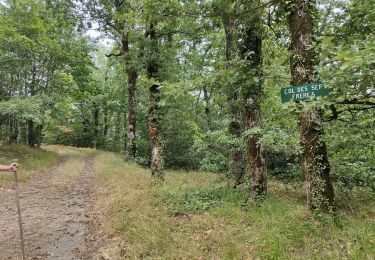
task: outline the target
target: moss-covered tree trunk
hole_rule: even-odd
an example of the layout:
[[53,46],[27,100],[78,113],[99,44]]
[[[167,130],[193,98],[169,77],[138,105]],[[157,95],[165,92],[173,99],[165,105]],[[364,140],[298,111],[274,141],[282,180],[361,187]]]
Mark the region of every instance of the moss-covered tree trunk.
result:
[[127,32],[122,39],[122,49],[125,56],[125,62],[127,78],[128,88],[128,121],[127,130],[126,147],[126,151],[125,156],[127,160],[134,160],[136,156],[136,118],[137,110],[136,87],[136,83],[138,75],[137,70],[132,66],[131,59],[129,51],[130,51],[129,46],[129,37]]
[[137,110],[136,105],[136,85],[137,75],[136,71],[130,69],[127,71],[128,79],[128,118],[127,141],[127,146],[126,155],[127,159],[135,159],[136,155],[136,114]]
[[152,55],[152,57],[148,57],[148,61],[147,72],[149,80],[154,83],[149,87],[149,95],[150,105],[148,117],[148,126],[151,142],[151,171],[152,175],[156,180],[160,181],[164,181],[163,160],[163,143],[162,136],[160,131],[160,127],[161,113],[159,104],[160,100],[160,85],[156,83],[159,78],[158,76],[159,68],[158,51],[159,51],[155,26],[154,24],[151,24],[148,33],[149,38],[150,42],[150,46],[149,55]]
[[[243,88],[243,102],[244,110],[243,114],[244,126],[244,130],[249,132],[256,131],[261,128],[261,119],[260,102],[262,90],[262,82],[261,78],[262,74],[261,61],[261,48],[262,44],[259,20],[253,17],[253,22],[246,25],[246,29],[244,30],[242,51],[241,49],[242,58],[247,61],[247,69],[248,77],[253,80],[245,81]],[[267,172],[265,155],[260,140],[260,136],[256,133],[251,133],[246,136],[246,151],[247,173],[251,180],[251,198],[256,200],[265,197],[267,190]]]
[[[227,93],[227,98],[229,106],[229,113],[230,117],[229,128],[229,132],[233,138],[237,139],[241,137],[242,130],[241,121],[241,110],[239,106],[238,94],[239,92],[238,86],[231,84],[233,85],[228,85]],[[231,148],[229,158],[229,178],[234,179],[234,187],[240,184],[243,179],[245,169],[244,164],[244,157],[242,148],[237,145],[233,145]],[[228,68],[233,67],[231,63],[235,57],[236,50],[235,47],[235,25],[233,17],[229,16],[223,16],[222,20],[224,25],[225,35],[225,53],[226,67]]]
[[[322,110],[315,108],[303,109],[299,115],[299,123],[300,141],[303,151],[301,162],[302,169],[305,179],[307,191],[307,203],[312,210],[319,210],[326,213],[331,212],[334,208],[334,193],[333,186],[329,177],[330,167],[327,154],[327,149],[323,139]],[[315,82],[316,80],[313,66],[315,59],[314,49],[312,48],[314,23],[312,14],[315,7],[315,1],[307,0],[294,0],[291,6],[291,10],[288,21],[291,34],[291,48],[292,52],[291,61],[291,73],[293,85],[301,85]]]

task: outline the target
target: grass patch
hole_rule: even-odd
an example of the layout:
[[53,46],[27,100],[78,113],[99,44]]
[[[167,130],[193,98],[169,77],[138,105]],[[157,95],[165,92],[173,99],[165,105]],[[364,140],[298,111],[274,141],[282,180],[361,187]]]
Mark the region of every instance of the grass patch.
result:
[[57,153],[63,158],[64,162],[58,169],[54,178],[53,182],[62,186],[68,186],[74,183],[79,176],[83,169],[85,165],[85,158],[90,155],[93,156],[98,152],[96,150],[89,148],[78,148],[67,146],[53,145],[49,145],[44,147],[44,149]]
[[[14,161],[20,163],[20,169],[18,173],[19,179],[21,182],[24,181],[32,175],[36,174],[48,169],[58,161],[60,157],[58,154],[52,151],[47,151],[43,149],[33,148],[23,145],[14,145],[10,146],[2,145],[0,147],[0,162],[3,164],[9,164]],[[13,182],[13,175],[5,172],[0,172],[0,186],[9,187]]]
[[[363,200],[359,203],[352,202],[356,215],[344,208],[340,213],[343,227],[317,221],[306,208],[303,188],[290,186],[271,180],[269,184],[269,195],[262,206],[244,206],[245,191],[228,189],[217,174],[198,172],[170,171],[166,173],[165,185],[152,185],[149,171],[132,164],[124,164],[121,157],[112,153],[99,152],[96,157],[95,163],[99,201],[97,206],[106,217],[105,231],[110,235],[120,237],[123,242],[113,258],[202,259],[249,259],[253,258],[278,259],[374,259],[375,253],[374,198]],[[353,195],[353,201],[358,198]],[[364,197],[359,195],[358,199]]]
[[82,156],[77,157],[76,155],[75,157],[66,159],[69,160],[61,166],[56,173],[56,174],[53,179],[53,183],[57,184],[61,186],[68,186],[74,183],[79,176],[85,164],[84,159]]
[[172,215],[195,213],[205,211],[215,207],[222,207],[226,204],[231,203],[235,205],[240,206],[246,202],[246,198],[245,194],[231,188],[219,186],[220,187],[198,187],[186,188],[181,191],[169,191],[165,192],[164,196],[164,200],[169,206],[169,210]]

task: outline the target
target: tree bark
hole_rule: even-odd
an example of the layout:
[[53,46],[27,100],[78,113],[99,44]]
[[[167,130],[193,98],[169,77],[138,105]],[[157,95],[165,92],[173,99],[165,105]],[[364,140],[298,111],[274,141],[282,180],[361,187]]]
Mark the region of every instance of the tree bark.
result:
[[122,40],[122,50],[125,56],[125,68],[127,76],[128,86],[128,117],[127,134],[126,145],[125,160],[134,160],[136,156],[136,114],[137,110],[136,105],[136,83],[138,75],[137,71],[132,65],[130,61],[131,59],[129,52],[130,51],[129,46],[129,37],[128,33],[124,33]]
[[[149,91],[149,99],[151,103],[149,111],[148,120],[148,125],[151,141],[152,150],[151,151],[151,172],[155,180],[162,181],[164,180],[163,161],[163,149],[164,147],[160,130],[160,124],[161,114],[159,105],[160,99],[160,86],[155,83],[150,86]],[[155,26],[154,24],[151,24],[148,33],[151,44],[151,48],[150,52],[154,55],[149,60],[147,70],[148,78],[151,80],[157,80],[158,78],[159,66],[158,55],[158,45]]]
[[[136,83],[138,75],[137,69],[132,63],[132,58],[130,54],[129,35],[128,29],[124,29],[127,27],[126,20],[122,20],[116,19],[116,27],[121,36],[122,53],[124,54],[125,71],[127,75],[128,87],[128,119],[126,132],[125,149],[125,160],[134,160],[136,156],[136,115],[137,110],[136,89]],[[120,13],[122,12],[121,7],[125,2],[120,0],[115,0],[114,3],[116,10]]]
[[14,119],[13,118],[9,118],[8,127],[9,125],[9,133],[8,142],[9,144],[13,144],[17,142],[18,126],[17,121]]
[[117,153],[120,149],[120,145],[119,147],[120,140],[120,127],[121,121],[120,110],[118,110],[116,116],[115,132],[114,137],[114,148]]
[[93,142],[92,144],[93,148],[98,148],[100,145],[99,127],[99,115],[100,111],[99,108],[94,102],[93,106],[94,104],[93,118],[94,116],[94,135]]
[[28,121],[28,145],[33,148],[34,146],[35,148],[35,143],[34,128],[34,124],[32,120],[30,118]]
[[37,148],[40,148],[41,146],[42,141],[42,137],[43,125],[42,124],[38,124],[35,129],[35,144]]
[[[241,110],[239,106],[239,99],[238,95],[239,91],[237,87],[233,85],[228,85],[228,93],[227,98],[229,106],[229,112],[231,120],[229,123],[229,132],[234,139],[239,139],[242,133],[241,120]],[[234,188],[238,186],[243,180],[245,174],[243,150],[238,145],[234,145],[231,148],[229,158],[229,178],[234,180]],[[228,68],[232,67],[231,63],[235,57],[235,53],[236,51],[234,43],[235,39],[235,24],[233,18],[228,16],[223,16],[222,20],[224,25],[225,35],[225,59],[227,63],[226,66]]]
[[106,102],[103,103],[104,109],[103,114],[104,119],[103,134],[101,142],[104,148],[105,147],[107,150],[107,141],[109,126],[109,110],[107,106]]
[[18,120],[17,122],[17,131],[18,129],[17,134],[17,139],[16,143],[19,144],[22,142],[22,125]]
[[204,83],[203,87],[203,91],[205,104],[205,111],[207,122],[207,131],[211,131],[212,129],[211,111],[210,108],[210,96],[209,96],[207,87]]
[[[299,115],[299,123],[300,141],[303,151],[301,162],[302,169],[305,180],[307,191],[307,202],[310,209],[317,210],[327,213],[334,211],[334,192],[332,183],[329,176],[330,168],[328,159],[327,150],[323,137],[324,134],[323,129],[322,109],[312,108],[310,109],[301,111]],[[314,25],[313,20],[312,13],[315,7],[315,2],[310,0],[294,0],[288,20],[291,35],[291,46],[292,54],[290,63],[292,80],[292,85],[301,85],[315,82],[316,80],[313,66],[315,62],[315,55],[314,50],[311,46],[313,42],[313,29]]]
[[150,88],[150,98],[151,106],[149,110],[148,125],[151,141],[152,148],[151,153],[151,171],[152,175],[155,179],[163,181],[164,180],[163,163],[163,143],[161,137],[159,123],[160,123],[158,115],[158,111],[159,107],[158,104],[160,97],[159,85],[153,84]]
[[[244,33],[243,46],[241,52],[243,60],[244,58],[248,63],[248,69],[249,73],[248,77],[258,78],[258,80],[253,79],[252,83],[245,83],[243,91],[244,97],[243,102],[244,108],[244,113],[243,117],[244,123],[244,130],[253,130],[260,129],[261,123],[260,101],[262,90],[262,82],[260,78],[262,75],[261,62],[261,49],[262,43],[259,25],[253,23],[245,25],[247,26]],[[246,136],[246,145],[247,173],[251,180],[251,198],[255,200],[261,199],[266,196],[267,188],[267,172],[265,156],[260,139],[259,134],[251,134]]]
[[129,94],[128,99],[128,121],[127,138],[127,142],[126,159],[131,160],[135,159],[136,155],[136,142],[135,144],[136,138],[136,88],[137,72],[131,69],[127,69],[128,81],[128,90]]
[[[32,119],[29,119],[28,122],[28,145],[33,148],[35,145],[36,140],[34,128],[34,123]],[[31,81],[29,86],[30,96],[34,96],[36,93],[35,89],[36,81],[36,68],[35,63],[33,63],[32,74],[32,76]]]

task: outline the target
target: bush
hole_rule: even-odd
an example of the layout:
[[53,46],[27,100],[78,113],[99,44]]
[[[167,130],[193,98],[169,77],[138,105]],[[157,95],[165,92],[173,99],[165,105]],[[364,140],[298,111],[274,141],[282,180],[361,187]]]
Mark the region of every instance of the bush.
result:
[[227,172],[228,168],[229,160],[228,162],[231,139],[229,135],[226,131],[220,130],[222,131],[214,131],[206,133],[201,139],[197,139],[194,145],[194,149],[196,153],[200,155],[201,159],[200,164],[200,169],[204,171],[217,172]]
[[276,152],[268,151],[266,153],[268,172],[269,175],[274,177],[279,180],[286,182],[299,181],[303,179],[302,173],[301,172],[301,168],[298,159],[299,159],[297,154],[288,154],[284,152]]
[[177,214],[194,213],[206,211],[214,207],[222,206],[223,204],[228,203],[239,205],[246,201],[246,196],[242,193],[229,187],[195,187],[193,188],[189,188],[182,191],[175,191],[166,193],[164,197],[165,202],[169,205],[169,209],[170,213],[174,215]]

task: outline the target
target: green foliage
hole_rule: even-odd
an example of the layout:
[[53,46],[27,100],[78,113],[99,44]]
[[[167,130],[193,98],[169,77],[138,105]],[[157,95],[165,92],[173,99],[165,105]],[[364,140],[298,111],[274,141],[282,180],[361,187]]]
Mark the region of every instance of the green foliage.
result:
[[328,137],[331,141],[329,148],[332,154],[331,161],[332,169],[332,176],[340,186],[350,191],[356,186],[365,187],[374,190],[375,186],[375,178],[374,143],[368,140],[374,139],[374,133],[371,131],[367,131],[367,125],[358,124],[356,119],[351,125],[350,129],[345,122],[337,122],[327,128],[327,133]]
[[[135,71],[137,75],[136,118],[136,162],[144,166],[150,165],[151,147],[148,125],[150,108],[153,104],[158,111],[154,115],[162,141],[165,165],[169,168],[196,169],[218,173],[192,177],[183,171],[166,178],[165,187],[150,187],[145,184],[145,171],[136,176],[137,166],[125,166],[112,154],[100,163],[104,169],[112,161],[111,175],[102,177],[106,180],[114,178],[110,185],[122,184],[140,197],[132,195],[116,212],[123,218],[118,225],[118,231],[129,231],[132,242],[141,240],[136,257],[182,258],[167,251],[176,238],[173,228],[180,231],[184,241],[176,246],[179,254],[186,241],[186,232],[197,247],[191,258],[245,258],[249,257],[274,258],[365,258],[373,255],[373,225],[370,221],[373,211],[372,193],[375,189],[375,124],[374,115],[375,93],[375,65],[374,8],[371,0],[309,1],[317,5],[313,15],[317,28],[314,47],[319,63],[315,68],[316,77],[333,91],[331,96],[312,102],[281,104],[280,89],[290,85],[290,37],[287,27],[288,14],[296,1],[277,1],[264,5],[268,1],[230,0],[177,1],[128,0],[120,1],[98,0],[77,1],[67,0],[2,0],[0,4],[0,137],[8,143],[30,143],[28,134],[34,132],[43,142],[109,150],[123,153],[126,147],[129,110],[128,71]],[[325,222],[317,222],[305,209],[302,188],[300,134],[296,115],[300,109],[318,108],[324,110],[324,140],[328,148],[331,176],[335,183],[337,201],[344,213],[342,230]],[[256,136],[265,151],[270,183],[269,196],[261,207],[242,207],[247,195],[242,184],[235,190],[224,186],[234,176],[229,176],[229,155],[233,148],[242,150],[246,158],[245,137]],[[237,138],[228,132],[228,124],[235,116],[243,129],[244,97],[260,83],[263,87],[261,98],[261,127],[245,131]],[[11,146],[4,149],[4,160],[19,159],[26,169],[34,169],[37,164],[49,165],[57,160],[54,154],[22,148],[13,153]],[[255,35],[246,34],[252,25],[262,37],[262,65],[260,70],[251,69],[251,53],[242,53],[241,45]],[[219,230],[215,241],[210,235],[194,240],[202,231],[194,221],[169,228],[170,222],[179,221],[178,216],[193,214],[204,221],[198,225],[228,226],[229,230]],[[227,29],[233,29],[233,56],[230,62],[225,59]],[[94,40],[85,33],[91,26],[112,42],[107,46],[101,38]],[[160,97],[151,105],[149,88],[154,83],[160,86]],[[121,187],[118,201],[128,196]],[[239,107],[237,115],[229,113],[232,107]],[[186,224],[197,233],[181,229]],[[233,28],[223,26],[229,18]],[[170,215],[163,215],[164,206]],[[237,102],[230,103],[232,94]],[[149,211],[143,216],[143,206]],[[218,179],[212,183],[207,177]],[[151,232],[155,240],[147,238]],[[149,78],[152,68],[155,75]]]
[[23,122],[25,122],[30,119],[37,123],[42,124],[43,114],[45,108],[43,105],[43,97],[39,97],[33,96],[35,97],[29,97],[25,98],[19,97],[11,99],[10,100],[1,102],[0,105],[1,116],[7,116],[11,117],[16,120]]
[[[69,0],[35,1],[2,1],[0,5],[0,100],[1,138],[8,142],[27,143],[29,127],[33,127],[43,142],[89,147],[124,152],[128,122],[128,102],[127,69],[137,71],[137,94],[136,161],[145,166],[149,165],[151,152],[148,124],[148,115],[150,106],[148,89],[151,83],[159,83],[161,92],[157,115],[164,146],[165,165],[169,168],[200,169],[218,173],[229,178],[229,151],[234,147],[246,151],[244,137],[257,136],[265,151],[269,175],[287,182],[301,182],[299,132],[296,114],[299,108],[319,107],[325,110],[325,139],[328,148],[332,179],[349,194],[358,186],[375,189],[374,166],[374,64],[374,13],[371,0],[323,1],[314,15],[318,28],[316,42],[319,63],[315,68],[320,81],[332,89],[332,96],[313,102],[307,102],[298,106],[294,104],[283,105],[280,101],[280,89],[290,85],[290,37],[286,26],[288,11],[284,7],[292,8],[292,0],[247,12],[258,5],[258,1],[137,1],[133,0],[119,1],[120,6],[115,6],[115,1],[90,0],[81,5]],[[264,84],[261,99],[262,127],[246,131],[238,139],[228,133],[230,106],[242,107],[244,94],[260,81]],[[249,69],[249,63],[240,54],[241,36],[250,23],[258,25],[262,36],[262,74]],[[223,13],[232,13],[235,51],[232,62],[225,61],[225,29],[223,25]],[[84,17],[91,14],[98,25],[97,30],[115,42],[106,47],[99,38],[96,42],[83,33],[91,27]],[[147,71],[149,63],[158,64],[158,78],[147,79]],[[157,40],[153,42],[148,38],[150,23],[155,25]],[[229,104],[228,95],[237,95],[238,101],[234,104]],[[128,40],[129,51],[124,50],[123,40]],[[237,114],[240,122],[244,113],[241,108]],[[109,53],[123,55],[107,57]]]
[[206,211],[216,207],[222,207],[227,204],[240,205],[245,203],[246,199],[246,195],[237,190],[233,190],[232,188],[228,187],[196,187],[192,188],[188,188],[184,190],[176,192],[168,192],[164,194],[164,198],[165,202],[169,205],[169,212],[174,215],[179,215],[183,214],[196,213]]
[[204,171],[217,172],[224,172],[228,170],[228,163],[229,151],[230,143],[232,139],[229,134],[225,131],[211,131],[213,132],[208,132],[201,138],[196,140],[194,145],[194,149],[197,153],[201,155],[200,169]]

